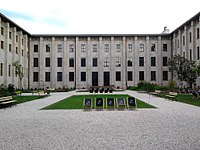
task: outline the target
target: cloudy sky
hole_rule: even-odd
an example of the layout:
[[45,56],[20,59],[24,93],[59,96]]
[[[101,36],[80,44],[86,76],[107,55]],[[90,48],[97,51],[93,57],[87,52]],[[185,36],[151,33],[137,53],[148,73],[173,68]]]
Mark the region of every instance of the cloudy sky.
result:
[[0,12],[2,13],[27,31],[32,34],[132,34],[161,33],[165,25],[172,31],[176,28],[199,12],[200,12],[200,0],[164,0],[0,0]]

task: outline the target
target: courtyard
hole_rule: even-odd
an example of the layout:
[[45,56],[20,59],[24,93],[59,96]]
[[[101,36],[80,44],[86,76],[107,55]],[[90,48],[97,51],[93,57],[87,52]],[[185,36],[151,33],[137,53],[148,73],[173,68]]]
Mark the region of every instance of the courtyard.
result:
[[144,149],[148,150],[165,149],[178,149],[195,150],[200,149],[200,114],[199,107],[194,106],[174,101],[165,100],[161,98],[149,95],[144,93],[140,93],[133,91],[129,91],[119,92],[119,94],[126,94],[133,96],[147,103],[156,107],[148,109],[139,108],[135,111],[99,111],[91,110],[93,111],[73,110],[42,110],[40,109],[73,95],[77,95],[88,94],[88,92],[82,92],[70,91],[72,92],[53,93],[48,97],[42,99],[20,104],[11,108],[4,109],[0,109],[0,145],[1,149],[6,150],[51,149],[82,149],[87,150],[92,149],[108,149],[119,150],[123,149],[132,150]]

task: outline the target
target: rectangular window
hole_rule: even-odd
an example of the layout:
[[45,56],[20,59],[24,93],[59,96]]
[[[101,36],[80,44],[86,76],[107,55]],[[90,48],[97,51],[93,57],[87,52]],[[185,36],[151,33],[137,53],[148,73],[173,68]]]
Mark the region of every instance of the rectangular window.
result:
[[39,62],[38,58],[34,58],[33,61],[33,67],[38,67],[38,60]]
[[8,75],[10,78],[11,74],[11,65],[9,65],[8,71]]
[[81,81],[86,81],[86,72],[81,72]]
[[74,72],[69,72],[69,81],[74,81]]
[[9,31],[9,39],[13,38],[12,37],[12,32]]
[[81,44],[81,52],[85,52],[86,50],[86,45],[85,44]]
[[97,44],[93,44],[93,52],[97,52]]
[[0,66],[0,76],[3,76],[3,63],[1,63]]
[[38,45],[34,45],[34,52],[38,52]]
[[155,44],[151,44],[151,52],[155,52]]
[[4,29],[5,28],[1,27],[1,35],[4,35]]
[[46,44],[46,52],[50,52],[50,44]]
[[179,48],[179,40],[178,38],[177,44],[177,48]]
[[106,57],[104,59],[104,67],[109,67],[109,59],[110,58]]
[[93,58],[93,64],[92,62],[93,66],[93,67],[97,67],[98,65],[98,59],[97,58]]
[[120,71],[116,71],[116,81],[121,81],[121,72]]
[[168,81],[168,71],[163,71],[163,81]]
[[22,39],[22,45],[24,45],[24,39]]
[[62,72],[57,72],[57,81],[60,82],[62,81]]
[[12,48],[11,44],[9,44],[9,52],[11,52]]
[[72,53],[74,52],[74,44],[69,44],[69,52]]
[[57,67],[62,67],[62,58],[57,58]]
[[156,71],[151,71],[151,81],[156,81]]
[[121,65],[121,58],[120,57],[116,57],[116,67],[120,67]]
[[18,42],[18,35],[16,35],[16,42]]
[[197,48],[197,60],[199,60],[200,58],[200,54],[199,45]]
[[121,45],[120,44],[116,44],[116,52],[120,52],[121,48]]
[[109,52],[109,44],[105,44],[104,47],[105,52]]
[[58,53],[62,53],[63,45],[61,44],[57,44],[57,49]]
[[151,66],[156,66],[156,57],[151,57]]
[[45,67],[50,67],[50,58],[45,58]]
[[133,65],[132,62],[132,58],[128,58],[127,66],[130,67]]
[[139,66],[144,66],[144,57],[139,57]]
[[132,81],[133,79],[132,71],[128,71],[128,81]]
[[167,66],[168,58],[167,57],[163,57],[163,66]]
[[51,72],[45,72],[45,82],[50,82],[50,78]]
[[24,54],[24,50],[22,48],[22,57]]
[[18,47],[16,47],[16,54],[18,54]]
[[69,58],[69,67],[74,67],[74,58]]
[[163,51],[167,51],[167,44],[163,44]]
[[191,44],[192,40],[192,33],[190,31],[189,36],[189,41]]
[[81,67],[86,67],[86,58],[81,58]]
[[185,44],[185,36],[183,36],[183,47]]
[[33,72],[33,82],[38,82],[39,80],[39,73],[37,72]]
[[139,49],[139,52],[144,52],[144,44],[140,44],[139,47],[140,45]]
[[132,44],[128,44],[128,52],[132,52]]
[[190,49],[190,60],[192,60],[192,49]]
[[144,80],[144,71],[139,71],[139,78],[140,82],[142,80]]
[[197,28],[197,39],[199,39],[199,28]]
[[4,41],[1,41],[1,49],[4,49]]

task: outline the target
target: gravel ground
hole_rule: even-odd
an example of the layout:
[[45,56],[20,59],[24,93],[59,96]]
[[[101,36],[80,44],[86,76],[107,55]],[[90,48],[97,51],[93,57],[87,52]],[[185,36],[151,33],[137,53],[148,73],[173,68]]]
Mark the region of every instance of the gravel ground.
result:
[[0,110],[0,150],[27,150],[31,149],[36,150],[80,150],[78,149],[87,150],[146,150],[180,150],[200,150],[200,108],[182,103],[169,101],[132,91],[125,91],[123,93],[132,95],[157,107],[157,109],[138,109],[135,111],[88,111],[86,112],[82,110],[40,110],[41,108],[74,94],[86,94],[84,93],[73,92],[63,93],[54,93],[49,97],[42,99],[20,104],[15,107]]

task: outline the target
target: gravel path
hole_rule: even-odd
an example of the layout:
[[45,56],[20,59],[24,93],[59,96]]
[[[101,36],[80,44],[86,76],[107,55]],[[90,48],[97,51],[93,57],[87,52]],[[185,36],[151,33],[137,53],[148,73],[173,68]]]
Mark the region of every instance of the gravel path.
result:
[[42,99],[20,104],[15,107],[4,109],[0,109],[0,149],[3,150],[54,150],[105,150],[165,150],[179,149],[188,150],[200,150],[200,108],[193,106],[176,102],[169,101],[132,91],[127,91],[123,93],[132,95],[157,107],[157,109],[137,109],[137,111],[92,111],[84,112],[81,110],[40,110],[41,108],[74,94],[84,94],[84,93],[73,92],[63,93],[54,93],[49,97]]

